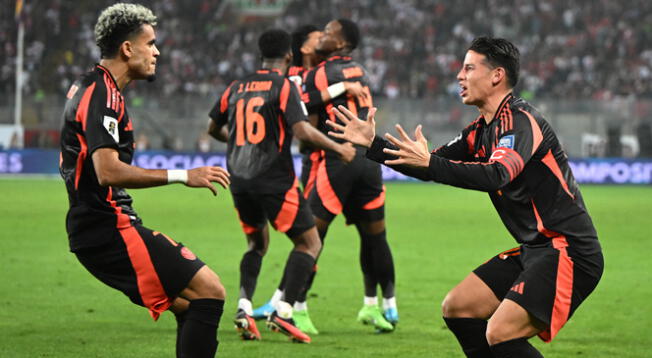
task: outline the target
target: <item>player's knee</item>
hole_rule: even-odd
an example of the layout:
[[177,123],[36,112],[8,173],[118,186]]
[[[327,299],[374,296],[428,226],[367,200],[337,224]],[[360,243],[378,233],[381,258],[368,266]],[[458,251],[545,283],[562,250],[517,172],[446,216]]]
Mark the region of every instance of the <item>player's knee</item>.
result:
[[295,249],[306,253],[314,257],[317,257],[322,248],[322,244],[316,229],[314,227],[292,239],[295,245]]
[[443,317],[452,318],[471,317],[471,313],[467,304],[464,303],[465,301],[460,293],[455,290],[448,292],[442,303],[442,313]]
[[486,338],[489,345],[495,345],[502,342],[506,341],[510,339],[507,331],[504,327],[490,320],[487,326],[486,334]]
[[212,298],[217,299],[224,300],[226,296],[226,291],[219,278],[212,270],[206,270],[200,279],[198,286],[196,290],[197,294],[200,298]]

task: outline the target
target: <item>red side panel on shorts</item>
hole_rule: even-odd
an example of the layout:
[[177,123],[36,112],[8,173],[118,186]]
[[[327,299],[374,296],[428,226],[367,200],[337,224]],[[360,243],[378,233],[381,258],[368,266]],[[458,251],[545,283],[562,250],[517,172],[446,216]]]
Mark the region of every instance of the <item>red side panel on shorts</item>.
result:
[[314,187],[316,181],[318,169],[319,169],[319,164],[324,154],[324,152],[320,150],[315,150],[310,154],[310,158],[311,164],[309,176],[305,187],[304,188],[304,198],[308,199],[310,194]]
[[296,218],[298,212],[300,200],[299,198],[298,183],[296,177],[292,186],[286,193],[284,201],[282,206],[277,216],[274,221],[274,227],[279,231],[284,233],[288,231],[292,226]]
[[340,201],[331,185],[326,168],[326,158],[325,160],[320,161],[318,170],[317,179],[317,192],[321,201],[323,206],[331,213],[335,215],[339,215],[343,209],[342,203]]
[[383,189],[382,191],[377,198],[374,199],[363,206],[363,209],[368,210],[373,210],[378,208],[384,205],[385,201],[386,193],[386,189],[385,185],[383,185]]
[[240,216],[239,212],[236,207],[236,213],[238,214],[238,218],[243,229],[243,232],[248,235],[248,234],[252,234],[260,230],[257,229],[257,228],[247,224],[248,223],[243,222]]
[[536,206],[532,203],[537,223],[537,227],[539,232],[552,239],[553,247],[559,251],[559,260],[557,268],[556,285],[555,300],[553,306],[550,325],[549,329],[538,334],[539,337],[545,342],[550,342],[567,321],[570,313],[573,288],[573,262],[568,255],[566,247],[568,246],[565,236],[554,232],[544,227]]
[[138,287],[144,306],[148,308],[152,317],[157,320],[161,313],[167,310],[173,302],[166,294],[156,272],[145,244],[142,238],[134,226],[129,227],[119,231],[127,248],[128,254],[136,275]]

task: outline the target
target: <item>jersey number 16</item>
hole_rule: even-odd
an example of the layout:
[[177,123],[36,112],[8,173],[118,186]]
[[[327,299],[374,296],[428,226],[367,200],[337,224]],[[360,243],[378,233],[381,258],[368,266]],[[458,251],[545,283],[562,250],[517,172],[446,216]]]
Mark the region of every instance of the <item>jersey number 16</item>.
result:
[[252,144],[258,144],[265,138],[265,121],[263,116],[254,110],[255,107],[263,106],[265,100],[261,97],[253,97],[247,102],[245,110],[245,99],[243,98],[238,100],[236,104],[236,145],[241,146],[245,145],[245,131],[246,133],[246,141]]

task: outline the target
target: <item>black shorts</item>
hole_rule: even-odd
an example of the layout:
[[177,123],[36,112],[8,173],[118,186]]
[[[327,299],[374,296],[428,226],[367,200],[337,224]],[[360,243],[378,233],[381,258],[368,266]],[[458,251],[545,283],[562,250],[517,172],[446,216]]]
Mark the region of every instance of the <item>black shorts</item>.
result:
[[167,310],[179,293],[187,286],[198,270],[206,265],[187,248],[161,233],[136,225],[120,230],[116,236],[109,244],[76,252],[77,258],[88,271],[103,283],[124,293],[134,303],[148,308],[155,321],[161,313]]
[[581,255],[568,248],[566,239],[556,238],[548,246],[532,246],[524,245],[501,253],[477,268],[473,272],[488,285],[499,300],[509,299],[517,303],[540,321],[548,326],[547,330],[539,333],[539,337],[546,342],[550,342],[579,306],[596,287],[602,275],[604,264],[601,252],[589,255]]
[[276,230],[284,233],[291,238],[300,234],[315,226],[314,218],[306,201],[302,195],[298,187],[298,183],[296,179],[294,184],[286,193],[267,193],[245,192],[232,193],[234,204],[239,216],[242,227],[245,234],[249,234],[262,230],[268,220]]
[[357,155],[351,163],[345,164],[335,156],[328,153],[320,163],[317,172],[316,189],[310,193],[309,201],[313,212],[316,217],[329,222],[337,215],[344,213],[348,223],[367,222],[379,221],[384,218],[385,188],[382,181],[382,174],[380,164],[367,159],[364,155]]

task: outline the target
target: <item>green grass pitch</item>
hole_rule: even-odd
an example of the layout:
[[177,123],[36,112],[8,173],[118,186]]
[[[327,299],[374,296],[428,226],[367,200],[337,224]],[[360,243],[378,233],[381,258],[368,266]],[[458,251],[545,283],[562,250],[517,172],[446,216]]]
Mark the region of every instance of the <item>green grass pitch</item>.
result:
[[[340,217],[331,226],[309,303],[312,319],[321,332],[310,345],[291,344],[284,336],[268,331],[260,324],[263,340],[259,342],[241,342],[232,326],[238,292],[238,265],[246,246],[228,193],[223,191],[215,198],[205,189],[192,189],[177,185],[152,189],[130,191],[135,200],[135,207],[147,226],[165,233],[188,246],[219,274],[227,290],[228,297],[219,332],[220,357],[463,357],[455,339],[446,328],[440,314],[440,303],[447,291],[478,265],[500,251],[516,246],[501,223],[486,194],[433,184],[412,183],[391,184],[387,188],[387,211],[388,235],[396,263],[398,304],[401,320],[395,333],[375,335],[371,329],[354,321],[362,302],[362,283],[358,260],[358,241],[354,228],[345,226]],[[0,208],[0,304],[0,357],[170,357],[174,356],[175,322],[171,314],[164,314],[158,322],[153,323],[146,310],[134,305],[121,293],[105,286],[91,276],[68,251],[64,223],[67,201],[63,182],[51,179],[5,179],[0,181],[2,200]],[[605,255],[606,268],[600,285],[551,344],[533,341],[546,357],[649,357],[652,346],[650,331],[652,324],[652,261],[649,256],[652,251],[652,187],[583,186],[583,195],[598,231]],[[284,236],[273,233],[269,253],[265,258],[254,301],[255,306],[264,303],[274,290],[291,245]]]

